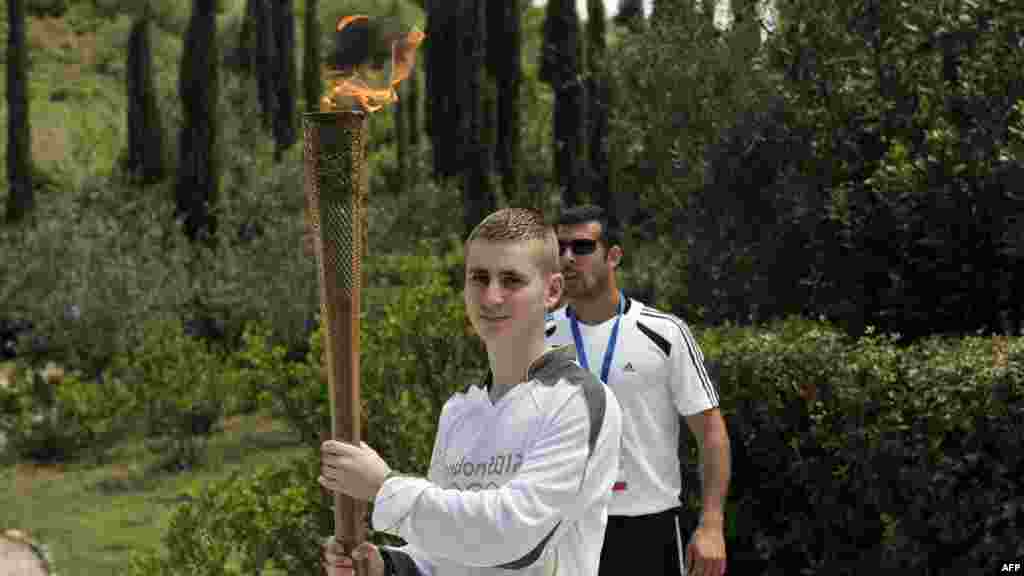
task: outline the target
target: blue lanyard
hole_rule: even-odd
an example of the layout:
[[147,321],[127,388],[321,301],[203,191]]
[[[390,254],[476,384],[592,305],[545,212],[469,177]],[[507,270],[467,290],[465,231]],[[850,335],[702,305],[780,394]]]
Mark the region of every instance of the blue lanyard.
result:
[[[617,340],[618,331],[623,309],[624,297],[620,290],[616,317],[604,355],[600,377],[603,383],[607,384],[611,364]],[[566,310],[580,363],[583,368],[589,370],[589,365],[583,341],[575,314],[570,305]]]

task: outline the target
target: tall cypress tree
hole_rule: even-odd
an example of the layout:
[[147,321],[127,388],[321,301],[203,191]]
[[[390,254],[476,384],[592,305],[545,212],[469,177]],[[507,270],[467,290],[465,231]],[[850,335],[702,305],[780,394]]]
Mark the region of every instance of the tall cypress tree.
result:
[[589,72],[588,77],[587,134],[592,180],[591,194],[594,201],[603,206],[610,215],[616,214],[612,192],[608,142],[610,101],[611,93],[606,60],[606,19],[603,0],[588,0],[587,38]]
[[273,132],[276,145],[275,150],[275,161],[281,162],[284,152],[294,144],[297,138],[295,97],[296,85],[295,47],[295,21],[292,0],[271,0],[272,8],[272,19],[275,30],[276,56],[276,72],[273,79],[277,92],[277,107],[274,115]]
[[579,32],[579,21],[574,0],[549,0],[545,17],[541,69],[541,77],[552,86],[555,96],[553,120],[554,176],[562,194],[562,200],[565,205],[573,205],[585,198],[587,191],[586,172],[584,163],[586,104],[580,57],[581,47]]
[[464,58],[460,48],[459,28],[468,24],[460,21],[459,16],[462,11],[461,3],[453,0],[428,0],[427,63],[427,86],[430,117],[428,127],[433,146],[435,179],[442,180],[456,176],[461,173],[463,148],[460,142],[460,103],[456,86],[461,86],[459,64]]
[[9,184],[9,192],[6,208],[6,218],[8,222],[15,222],[20,220],[34,209],[34,193],[33,189],[27,72],[28,61],[25,34],[26,19],[23,0],[8,0],[8,26],[7,76],[8,130],[7,169]]
[[272,133],[278,106],[277,101],[278,96],[277,79],[278,70],[277,57],[277,43],[275,39],[275,28],[272,16],[273,9],[271,3],[278,0],[247,0],[245,16],[240,35],[240,44],[243,54],[239,59],[242,70],[252,73],[255,77],[257,84],[257,94],[262,113],[262,124],[267,131]]
[[462,57],[458,68],[466,83],[466,88],[460,91],[460,125],[463,137],[461,142],[463,159],[464,225],[466,236],[489,213],[497,207],[490,184],[491,154],[484,137],[484,109],[482,100],[485,80],[486,18],[487,0],[460,0],[460,50]]
[[192,241],[203,239],[212,240],[216,232],[216,217],[214,211],[219,194],[220,165],[218,159],[218,52],[216,38],[216,0],[193,0],[191,18],[185,35],[179,82],[179,94],[182,102],[184,118],[179,140],[179,161],[175,191],[177,213],[184,221],[185,232]]
[[317,111],[322,90],[320,72],[321,65],[320,60],[320,31],[318,15],[318,0],[306,0],[304,27],[305,52],[303,62],[303,81],[304,95],[307,111]]
[[416,66],[414,66],[405,82],[407,86],[406,93],[407,124],[409,129],[409,141],[411,150],[415,153],[419,149],[420,141],[420,132],[421,128],[419,107],[420,101],[419,73]]
[[[398,99],[392,106],[392,116],[396,141],[396,155],[398,176],[397,181],[397,192],[400,193],[404,191],[409,180],[408,168],[409,164],[409,141],[408,118],[406,96],[408,83],[411,78],[407,78],[398,88]],[[391,8],[391,17],[397,19],[401,16],[398,0],[393,0]]]
[[519,197],[521,186],[519,159],[521,121],[520,112],[520,89],[522,74],[521,58],[522,42],[520,0],[507,0],[503,2],[492,2],[488,7],[487,63],[491,74],[495,79],[497,90],[497,108],[495,148],[495,163],[502,176],[502,186],[506,199],[516,201]]
[[126,77],[127,81],[127,101],[128,151],[125,169],[130,174],[138,176],[142,183],[149,184],[159,181],[167,175],[164,157],[164,134],[156,97],[152,71],[152,55],[150,43],[151,16],[148,3],[133,24],[129,39]]

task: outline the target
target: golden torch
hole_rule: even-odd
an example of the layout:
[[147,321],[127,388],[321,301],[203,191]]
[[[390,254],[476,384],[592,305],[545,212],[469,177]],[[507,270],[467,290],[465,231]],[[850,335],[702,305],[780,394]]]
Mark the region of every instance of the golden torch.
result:
[[[398,99],[396,88],[409,74],[415,61],[415,51],[426,35],[415,29],[403,33],[394,20],[374,21],[363,15],[341,17],[337,25],[334,50],[325,71],[326,89],[318,111],[303,116],[306,204],[319,271],[321,311],[328,382],[332,439],[359,444],[361,437],[359,367],[361,263],[366,243],[365,213],[367,194],[366,153],[367,115]],[[346,555],[365,539],[366,504],[337,493],[334,498],[335,539]],[[324,565],[327,575],[337,574],[339,567]],[[366,574],[366,566],[357,566],[358,574]]]

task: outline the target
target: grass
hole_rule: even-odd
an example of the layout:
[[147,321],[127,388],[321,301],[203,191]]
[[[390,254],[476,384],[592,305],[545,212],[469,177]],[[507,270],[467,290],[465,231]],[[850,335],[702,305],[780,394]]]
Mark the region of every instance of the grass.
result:
[[253,470],[272,463],[301,456],[306,449],[281,423],[260,415],[245,415],[225,421],[224,430],[210,439],[206,464],[190,472],[170,473],[158,471],[159,458],[138,441],[128,441],[116,448],[108,464],[39,465],[23,462],[9,462],[0,467],[0,531],[10,528],[22,530],[37,542],[48,547],[56,569],[62,573],[86,576],[121,575],[133,551],[158,550],[168,521],[176,506],[190,498],[189,492],[226,477],[236,469]]

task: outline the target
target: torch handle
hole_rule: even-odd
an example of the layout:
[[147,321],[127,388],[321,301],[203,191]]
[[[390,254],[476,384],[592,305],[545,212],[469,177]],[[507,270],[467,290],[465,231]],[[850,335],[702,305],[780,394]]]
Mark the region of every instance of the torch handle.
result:
[[[365,161],[366,118],[364,114],[339,112],[327,114],[306,114],[305,119],[305,145],[307,176],[307,206],[314,231],[320,278],[321,322],[323,326],[323,347],[326,358],[331,414],[331,438],[357,445],[361,439],[360,363],[360,294],[365,233],[363,224],[367,179]],[[347,496],[334,494],[335,541],[346,556],[366,539],[367,504]],[[358,562],[356,575],[368,575],[366,562]],[[329,571],[339,572],[338,567],[328,567]]]

